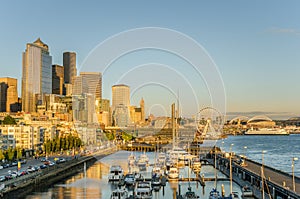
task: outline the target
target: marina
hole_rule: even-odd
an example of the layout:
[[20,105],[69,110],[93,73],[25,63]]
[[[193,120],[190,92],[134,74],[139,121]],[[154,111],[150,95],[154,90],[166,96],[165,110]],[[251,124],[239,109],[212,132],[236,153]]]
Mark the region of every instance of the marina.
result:
[[[100,159],[86,171],[86,179],[84,173],[80,173],[67,180],[55,185],[51,188],[46,190],[37,190],[33,195],[29,195],[25,198],[41,198],[46,194],[55,196],[62,195],[65,197],[75,197],[76,195],[82,198],[110,198],[112,194],[120,188],[118,182],[109,182],[109,172],[112,165],[120,165],[124,171],[124,175],[131,173],[137,172],[144,177],[138,179],[148,181],[152,189],[152,198],[176,198],[180,190],[182,196],[189,191],[193,192],[201,198],[209,198],[210,193],[216,187],[219,194],[222,194],[222,187],[224,187],[225,196],[228,197],[230,193],[230,181],[228,163],[226,164],[227,159],[217,158],[217,170],[214,169],[214,158],[210,159],[207,164],[202,162],[200,174],[198,176],[192,171],[192,167],[186,166],[179,168],[179,175],[177,180],[166,180],[164,186],[155,186],[154,183],[163,183],[152,181],[153,173],[153,169],[160,158],[163,163],[164,158],[162,153],[156,152],[133,152],[121,150],[113,154]],[[250,173],[246,173],[256,167],[258,177],[261,166],[258,161],[251,159],[250,155],[252,148],[248,148],[246,161],[247,167],[238,166],[235,157],[232,162],[232,179],[233,177],[232,187],[233,199],[237,194],[240,198],[261,193],[259,185],[254,185],[254,179],[251,185]],[[229,151],[228,143],[235,143],[234,147],[230,148],[237,154],[246,154],[241,150],[235,150],[240,146],[236,143],[245,144],[240,140],[247,139],[251,144],[251,139],[255,139],[256,136],[241,136],[232,136],[225,140],[223,144],[224,152]],[[266,180],[270,182],[276,178],[271,175],[282,175],[291,180],[291,175],[270,166],[268,161],[269,156],[265,153],[265,172]],[[139,169],[129,165],[128,159],[134,155],[136,157],[147,155],[149,162],[144,171],[139,171]],[[134,189],[130,182],[128,185],[122,185],[122,189],[124,188],[128,193],[128,197],[133,194]],[[296,179],[296,188],[300,190],[299,183],[299,166],[295,167]],[[279,143],[280,140],[273,136],[257,136],[261,139],[267,139]],[[273,148],[269,147],[269,153],[277,153]],[[290,180],[286,180],[286,186],[292,187]],[[292,135],[294,140],[299,139],[299,135]],[[280,162],[279,158],[275,164],[278,166]],[[216,144],[222,144],[220,139]],[[214,179],[217,172],[217,181]],[[280,143],[276,145],[280,148]],[[276,198],[286,198],[277,196]],[[133,179],[136,183],[137,178]],[[279,176],[278,179],[284,179]],[[280,187],[282,183],[278,182]],[[269,173],[274,171],[274,174]],[[259,149],[254,145],[253,147]],[[274,154],[268,154],[271,156]]]

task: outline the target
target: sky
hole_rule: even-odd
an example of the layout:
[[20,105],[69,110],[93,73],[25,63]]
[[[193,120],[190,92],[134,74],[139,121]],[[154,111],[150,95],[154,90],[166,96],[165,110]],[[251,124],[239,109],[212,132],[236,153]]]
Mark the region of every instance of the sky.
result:
[[[21,84],[22,64],[22,53],[26,47],[26,43],[33,43],[38,37],[49,46],[54,64],[62,64],[62,54],[66,51],[75,51],[77,55],[77,63],[79,71],[89,70],[103,73],[103,97],[111,99],[111,86],[118,83],[128,84],[131,88],[131,103],[137,105],[142,96],[145,101],[147,113],[154,112],[158,114],[169,113],[171,102],[179,101],[182,116],[194,116],[202,107],[211,106],[217,106],[222,97],[213,94],[213,90],[219,85],[224,87],[225,99],[225,107],[220,107],[229,113],[242,114],[249,112],[275,113],[283,117],[300,116],[300,22],[299,1],[236,1],[232,0],[226,1],[93,1],[52,1],[43,2],[42,1],[1,1],[0,10],[0,75],[18,78],[19,89]],[[168,50],[152,49],[145,48],[116,56],[114,61],[107,66],[99,66],[100,60],[88,61],[94,56],[98,59],[106,58],[101,50],[97,51],[104,42],[127,31],[143,28],[147,27],[156,27],[183,35],[201,46],[202,52],[199,56],[202,65],[217,68],[208,71],[203,67],[196,71],[193,64]],[[172,48],[180,49],[187,43],[180,40],[169,43]],[[185,48],[186,56],[196,54],[194,50]],[[117,51],[124,46],[114,44],[113,49]],[[155,39],[159,37],[152,34],[148,38]],[[128,40],[126,45],[130,45],[132,40]],[[208,78],[206,74],[216,74]],[[138,34],[136,40],[143,38]],[[220,98],[215,101],[210,98]],[[165,34],[166,42],[169,37]],[[202,60],[211,60],[207,62]]]

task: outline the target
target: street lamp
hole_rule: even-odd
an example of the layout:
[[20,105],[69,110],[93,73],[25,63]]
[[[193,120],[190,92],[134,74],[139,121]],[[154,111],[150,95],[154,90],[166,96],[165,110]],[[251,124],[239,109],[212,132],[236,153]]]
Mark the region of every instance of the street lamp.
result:
[[294,161],[297,161],[299,159],[297,157],[293,157],[292,160],[292,173],[293,187],[293,191],[296,192],[295,181],[294,168]]
[[262,199],[265,199],[264,190],[264,153],[268,152],[264,150],[262,152],[262,159],[261,172],[262,186]]
[[230,157],[229,155],[230,161],[230,194],[232,194],[232,190],[233,192],[232,187],[232,146],[235,144],[231,144],[230,147]]

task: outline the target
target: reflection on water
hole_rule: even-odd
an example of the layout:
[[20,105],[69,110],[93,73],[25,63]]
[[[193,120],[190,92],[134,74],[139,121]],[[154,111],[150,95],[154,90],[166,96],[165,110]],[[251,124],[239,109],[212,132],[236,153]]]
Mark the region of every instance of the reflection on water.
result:
[[[83,198],[97,198],[109,199],[111,192],[118,186],[108,182],[108,174],[110,165],[115,164],[120,164],[126,173],[128,171],[127,158],[130,153],[125,151],[120,151],[112,155],[106,157],[97,162],[87,170],[86,174],[87,178],[84,178],[84,172],[70,178],[63,182],[59,183],[48,189],[41,191],[37,191],[26,197],[28,199],[37,199],[56,198],[60,199]],[[153,192],[153,199],[169,199],[175,197],[178,186],[178,182],[174,181],[169,183],[164,187],[163,187],[157,192]],[[214,182],[206,182],[206,186],[203,188],[198,182],[191,182],[192,190],[196,192],[201,198],[208,198],[208,195],[214,185]],[[202,166],[201,176],[203,174],[207,177],[214,177],[214,168],[210,166]],[[230,181],[221,181],[217,183],[218,189],[221,189],[221,185],[224,184],[226,193],[229,193],[230,189]],[[181,186],[181,192],[184,193],[188,187],[188,182],[179,182]],[[187,167],[180,170],[180,175],[184,177],[188,176],[189,169]],[[241,188],[233,182],[233,190],[241,194]],[[146,172],[142,172],[144,176],[149,177],[151,176],[151,167],[148,167]],[[147,153],[150,159],[150,162],[153,163],[155,154],[153,153]],[[224,174],[218,173],[219,178],[224,178]],[[138,152],[134,155],[138,156],[140,153]],[[195,175],[191,173],[191,177],[195,177]],[[132,194],[132,190],[130,190]]]

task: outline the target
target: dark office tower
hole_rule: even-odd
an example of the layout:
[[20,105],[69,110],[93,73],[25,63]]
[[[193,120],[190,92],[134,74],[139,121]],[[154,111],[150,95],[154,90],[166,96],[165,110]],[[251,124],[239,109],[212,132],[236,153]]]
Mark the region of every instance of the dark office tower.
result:
[[51,94],[52,90],[52,58],[50,55],[48,46],[44,43],[38,38],[35,42],[27,44],[25,52],[23,52],[23,57],[22,80],[22,111],[27,112],[36,112],[36,106],[39,104],[40,98],[43,94]]
[[63,95],[63,91],[64,77],[64,67],[59,65],[52,65],[52,93],[54,94]]
[[74,84],[74,78],[77,74],[76,61],[76,53],[74,52],[65,52],[63,53],[63,57],[64,75],[64,83],[69,84]]

